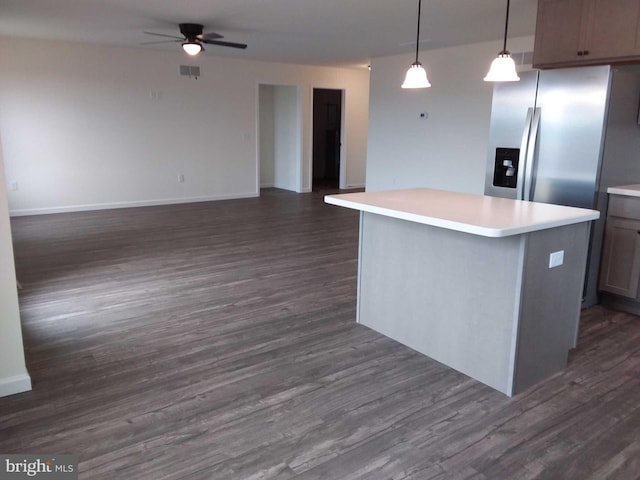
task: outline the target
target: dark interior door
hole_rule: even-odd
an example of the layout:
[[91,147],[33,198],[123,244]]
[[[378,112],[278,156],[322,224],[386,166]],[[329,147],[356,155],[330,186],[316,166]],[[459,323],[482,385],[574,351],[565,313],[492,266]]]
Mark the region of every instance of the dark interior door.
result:
[[341,127],[342,91],[331,89],[314,89],[313,110],[313,189],[326,188],[339,188],[340,173]]

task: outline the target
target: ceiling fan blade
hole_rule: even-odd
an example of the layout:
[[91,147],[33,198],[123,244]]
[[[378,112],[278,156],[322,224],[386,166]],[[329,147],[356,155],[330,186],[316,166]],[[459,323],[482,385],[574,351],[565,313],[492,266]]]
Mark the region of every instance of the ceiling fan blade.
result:
[[202,41],[211,40],[213,40],[223,38],[223,35],[221,35],[215,32],[207,32],[209,33],[204,33],[195,37]]
[[162,34],[158,33],[144,31],[143,33],[150,35],[158,36],[176,39],[179,40],[183,40],[183,37],[180,37],[173,35]]
[[138,45],[147,45],[158,44],[173,43],[177,43],[182,41],[182,39],[179,39],[175,40],[163,40],[159,41],[143,42]]
[[237,43],[224,41],[216,40],[203,40],[202,42],[206,44],[211,44],[215,45],[241,49],[245,49],[247,48],[247,44]]

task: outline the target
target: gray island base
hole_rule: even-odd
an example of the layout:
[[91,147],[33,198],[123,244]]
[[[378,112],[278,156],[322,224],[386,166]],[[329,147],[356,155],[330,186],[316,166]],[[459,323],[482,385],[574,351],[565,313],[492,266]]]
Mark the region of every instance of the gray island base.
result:
[[569,351],[576,343],[587,254],[590,222],[600,216],[597,211],[426,189],[414,189],[326,196],[327,203],[361,210],[359,257],[357,321],[442,363],[511,396],[565,368]]

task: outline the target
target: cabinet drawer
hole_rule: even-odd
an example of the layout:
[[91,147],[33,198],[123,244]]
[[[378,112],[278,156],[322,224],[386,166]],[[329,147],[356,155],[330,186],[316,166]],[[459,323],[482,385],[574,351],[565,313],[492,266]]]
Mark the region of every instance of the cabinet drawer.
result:
[[627,196],[611,195],[609,200],[608,211],[608,215],[611,216],[640,220],[640,197],[631,197]]

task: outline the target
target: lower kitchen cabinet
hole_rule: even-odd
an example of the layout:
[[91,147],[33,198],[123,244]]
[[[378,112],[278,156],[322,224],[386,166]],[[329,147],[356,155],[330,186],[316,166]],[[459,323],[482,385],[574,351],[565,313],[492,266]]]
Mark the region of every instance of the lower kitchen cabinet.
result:
[[609,216],[607,220],[600,278],[600,290],[616,294],[625,297],[638,299],[638,287],[640,280],[640,220],[627,219]]

